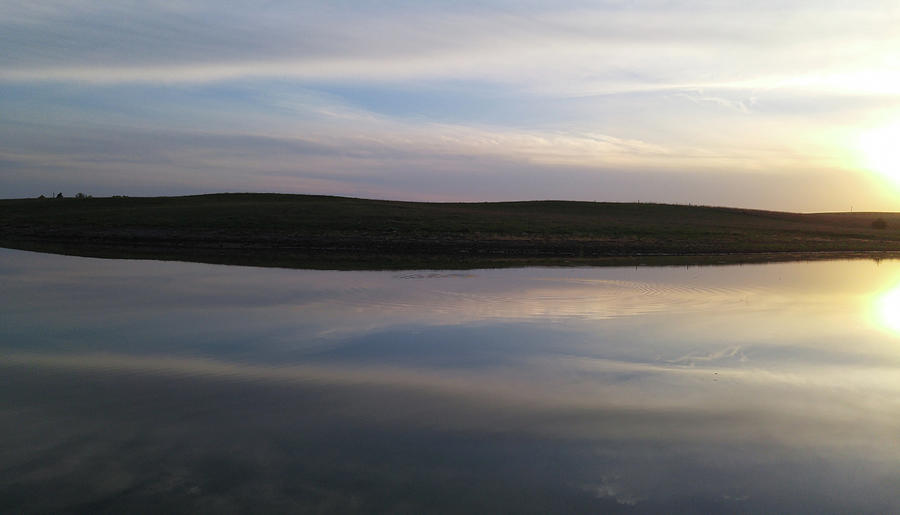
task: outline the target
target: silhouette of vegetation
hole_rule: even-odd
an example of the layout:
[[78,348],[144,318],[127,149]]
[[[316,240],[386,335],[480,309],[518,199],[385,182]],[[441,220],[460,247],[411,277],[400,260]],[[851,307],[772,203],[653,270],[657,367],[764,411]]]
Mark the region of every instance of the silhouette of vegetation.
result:
[[[591,264],[593,260],[644,259],[663,256],[708,256],[699,260],[727,261],[746,260],[738,255],[754,255],[756,260],[815,258],[811,254],[834,256],[865,252],[900,252],[900,213],[833,213],[807,214],[715,207],[662,204],[555,201],[476,203],[431,203],[386,201],[311,195],[257,194],[217,194],[176,197],[107,197],[84,201],[40,202],[36,199],[0,200],[0,246],[85,254],[173,259],[304,267],[317,263],[327,266],[339,256],[362,267],[406,267],[409,262],[441,267],[488,266],[522,264]],[[884,220],[884,229],[872,226],[875,217]]]
[[882,218],[878,218],[871,223],[871,228],[882,230],[887,228],[887,222]]

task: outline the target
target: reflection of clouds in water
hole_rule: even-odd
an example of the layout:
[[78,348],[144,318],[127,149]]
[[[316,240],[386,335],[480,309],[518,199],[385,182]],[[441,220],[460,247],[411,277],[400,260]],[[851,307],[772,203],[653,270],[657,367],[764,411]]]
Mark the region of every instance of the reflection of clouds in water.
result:
[[[877,442],[881,449],[897,447],[898,442],[883,437],[900,427],[900,388],[894,368],[870,369],[808,367],[781,373],[764,370],[724,370],[572,358],[566,359],[531,360],[529,366],[455,372],[372,366],[304,365],[269,367],[206,359],[98,354],[90,355],[6,354],[0,360],[4,366],[92,374],[134,374],[192,380],[308,388],[325,387],[339,389],[347,394],[331,394],[345,414],[386,421],[420,424],[428,420],[441,420],[442,426],[463,429],[521,431],[540,435],[597,439],[713,441],[776,441],[800,446],[869,445]],[[866,391],[865,402],[860,402],[860,391]]]
[[[10,467],[17,479],[0,475],[0,486],[32,487],[45,511],[76,502],[98,502],[91,512],[163,502],[163,511],[256,511],[391,512],[402,501],[412,511],[429,511],[437,500],[460,511],[494,511],[480,499],[492,498],[519,511],[639,512],[705,513],[728,510],[740,497],[750,513],[848,511],[860,506],[897,508],[893,486],[900,477],[896,469],[896,426],[856,415],[833,421],[778,402],[787,389],[754,407],[732,391],[675,402],[684,392],[666,393],[667,389],[612,392],[599,380],[582,389],[550,385],[488,374],[465,378],[423,377],[416,383],[414,371],[320,370],[319,375],[297,368],[267,371],[235,364],[112,356],[19,356],[5,360],[4,377],[13,388],[0,392],[0,401],[29,399],[29,410],[0,410],[0,420],[14,449],[29,449]],[[857,484],[846,482],[846,468],[856,469],[855,479],[871,486],[862,498]],[[682,380],[702,379],[697,368],[671,371]],[[842,399],[818,399],[837,408],[859,394],[858,388]],[[515,387],[505,391],[490,391],[494,378]],[[771,394],[749,385],[748,397]],[[42,426],[44,430],[32,433],[14,428]],[[606,369],[635,369],[625,362]],[[896,420],[897,408],[884,414]],[[529,397],[543,389],[551,395]],[[870,426],[882,425],[880,434]]]
[[602,476],[598,484],[586,487],[589,491],[593,491],[598,498],[609,498],[615,500],[617,503],[630,506],[636,506],[642,499],[632,494],[623,492],[622,479],[618,476]]
[[[5,295],[0,300],[7,332],[0,358],[6,388],[0,390],[0,435],[7,444],[0,454],[0,511],[17,512],[11,492],[31,491],[47,512],[66,505],[93,511],[121,512],[154,499],[160,511],[320,511],[341,512],[440,511],[429,500],[451,501],[457,512],[498,511],[483,501],[493,497],[534,511],[623,512],[710,512],[743,509],[764,512],[898,511],[894,487],[900,480],[895,458],[900,452],[900,356],[885,347],[885,334],[864,330],[860,312],[871,305],[871,293],[895,282],[899,263],[864,262],[701,269],[540,269],[475,271],[476,279],[440,272],[317,272],[150,262],[103,261],[0,251]],[[100,327],[95,313],[124,315]]]
[[[96,311],[120,314],[114,322],[124,334],[169,331],[162,339],[203,341],[196,328],[205,326],[204,335],[213,335],[218,327],[221,338],[254,338],[258,347],[291,349],[335,341],[393,327],[468,325],[502,322],[528,322],[587,332],[608,320],[657,314],[707,314],[705,321],[695,316],[665,328],[670,333],[681,331],[678,339],[706,341],[720,331],[727,346],[748,345],[754,342],[728,341],[743,333],[771,340],[783,336],[794,338],[808,332],[806,307],[816,304],[825,309],[840,301],[848,304],[840,321],[831,313],[822,313],[823,323],[832,324],[832,332],[848,331],[855,308],[843,294],[868,294],[883,283],[885,276],[897,277],[900,263],[883,261],[877,269],[869,262],[705,268],[638,268],[481,270],[470,272],[342,272],[264,269],[165,262],[106,260],[52,256],[13,251],[1,251],[10,261],[3,279],[7,301],[2,308],[23,323],[42,328],[44,312],[57,311],[56,325],[89,329]],[[781,313],[781,318],[767,324],[770,311]],[[665,356],[674,360],[686,354],[684,347],[679,354]],[[716,350],[700,348],[697,355]],[[260,332],[267,334],[265,341],[258,341]],[[28,261],[28,273],[20,272]]]
[[683,364],[692,367],[699,363],[707,363],[734,360],[742,363],[750,360],[739,346],[732,346],[714,352],[698,353],[693,353],[668,361],[669,363],[678,364]]
[[322,304],[302,307],[317,312],[319,320],[331,320],[339,313],[350,311],[354,314],[354,324],[330,324],[316,335],[322,337],[346,337],[353,334],[366,333],[394,325],[458,325],[491,322],[539,322],[543,324],[563,324],[576,322],[592,322],[657,313],[683,313],[709,309],[741,309],[747,302],[754,301],[760,305],[771,304],[771,298],[767,301],[762,291],[749,288],[718,288],[634,281],[551,278],[541,277],[503,278],[503,271],[493,271],[498,276],[486,282],[491,288],[472,289],[461,283],[457,290],[442,284],[440,289],[398,292],[381,290],[337,298]]

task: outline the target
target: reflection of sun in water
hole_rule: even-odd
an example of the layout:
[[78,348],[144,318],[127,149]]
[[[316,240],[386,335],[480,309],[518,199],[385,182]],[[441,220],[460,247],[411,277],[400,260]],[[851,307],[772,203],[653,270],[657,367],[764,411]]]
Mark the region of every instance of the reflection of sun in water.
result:
[[870,130],[862,135],[859,140],[859,147],[862,152],[866,166],[871,170],[900,186],[900,121],[895,123]]
[[900,284],[885,293],[879,297],[876,302],[876,316],[879,324],[888,329],[900,334]]

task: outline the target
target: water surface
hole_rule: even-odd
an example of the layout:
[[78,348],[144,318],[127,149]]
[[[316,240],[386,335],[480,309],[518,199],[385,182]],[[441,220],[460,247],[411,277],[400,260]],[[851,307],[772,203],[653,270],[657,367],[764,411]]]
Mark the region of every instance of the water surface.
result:
[[756,513],[899,512],[900,430],[900,261],[850,261],[688,268],[539,268],[445,272],[329,272],[68,257],[0,249],[0,381],[0,510],[7,512],[83,511],[88,512],[463,512]]

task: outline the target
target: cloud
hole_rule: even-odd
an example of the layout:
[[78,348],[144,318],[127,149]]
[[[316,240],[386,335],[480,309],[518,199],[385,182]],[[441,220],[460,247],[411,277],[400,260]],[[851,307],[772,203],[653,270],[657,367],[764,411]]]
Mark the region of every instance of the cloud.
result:
[[[844,197],[846,188],[832,189],[835,182],[854,180],[833,167],[811,171],[805,157],[739,150],[711,152],[701,148],[681,147],[667,148],[647,142],[589,133],[545,132],[433,124],[402,123],[390,120],[354,121],[348,123],[316,124],[318,130],[308,135],[264,135],[256,132],[155,129],[42,127],[0,125],[3,141],[0,145],[0,182],[8,183],[7,194],[32,196],[39,192],[72,188],[97,194],[133,194],[145,187],[152,191],[289,191],[430,200],[517,200],[541,198],[564,198],[590,200],[657,201],[700,203],[716,197],[715,203],[745,204],[741,196],[752,190],[768,191],[767,183],[759,181],[759,172],[781,171],[781,184],[806,183],[813,177],[823,193]],[[730,187],[710,182],[710,175],[725,167],[730,173]],[[777,206],[784,200],[766,192],[768,204],[756,201],[754,207]],[[794,175],[785,177],[784,169],[793,169]],[[786,199],[793,195],[788,188],[784,193]]]
[[293,5],[241,4],[222,9],[220,4],[167,2],[99,4],[84,2],[9,8],[0,21],[8,45],[0,80],[17,81],[49,80],[100,83],[133,82],[187,83],[257,78],[286,78],[305,81],[321,80],[392,81],[485,78],[529,90],[570,94],[581,94],[719,87],[764,88],[780,87],[829,88],[867,91],[875,82],[862,80],[859,74],[876,68],[882,76],[895,72],[883,65],[892,62],[900,38],[894,30],[898,10],[884,3],[826,11],[810,4],[735,6],[725,9],[699,3],[678,9],[660,3],[625,9],[616,4],[596,5],[561,4],[553,9],[521,6],[513,10],[502,4],[479,8],[467,4],[451,9],[425,4],[415,9],[404,3],[383,3],[377,8],[304,2]]
[[[859,172],[851,134],[900,108],[896,23],[900,12],[884,2],[825,9],[813,2],[737,4],[603,3],[456,3],[451,7],[429,2],[329,3],[316,2],[215,4],[208,2],[52,2],[6,3],[0,11],[5,53],[0,58],[0,129],[19,143],[0,144],[0,179],[5,191],[28,195],[84,182],[91,191],[171,193],[238,189],[328,193],[392,198],[466,200],[587,197],[580,190],[604,189],[609,200],[658,200],[796,209],[845,209],[830,189],[801,207],[799,189],[774,203],[767,198],[785,176],[823,179],[844,191],[859,191],[872,210],[893,201]],[[679,185],[669,198],[657,188],[656,177]],[[26,172],[35,186],[16,185],[12,177]],[[754,174],[768,185],[744,187]],[[747,193],[722,196],[737,184]],[[584,188],[566,186],[566,181],[584,181]],[[716,176],[718,185],[702,184]]]

